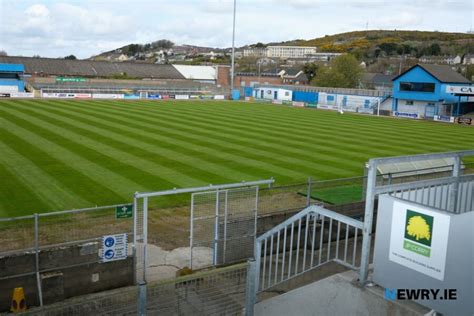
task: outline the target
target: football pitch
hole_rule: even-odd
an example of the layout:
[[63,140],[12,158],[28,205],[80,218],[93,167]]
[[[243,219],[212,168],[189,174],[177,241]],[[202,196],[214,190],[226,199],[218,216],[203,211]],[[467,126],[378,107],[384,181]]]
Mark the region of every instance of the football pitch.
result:
[[363,167],[368,158],[473,149],[474,128],[440,123],[348,114],[341,115],[336,112],[251,103],[218,101],[166,101],[18,100],[0,100],[0,217],[25,215],[37,212],[53,211],[130,202],[134,192],[186,187],[264,179],[274,177],[278,184],[305,182],[308,176],[318,179],[342,178],[363,175]]

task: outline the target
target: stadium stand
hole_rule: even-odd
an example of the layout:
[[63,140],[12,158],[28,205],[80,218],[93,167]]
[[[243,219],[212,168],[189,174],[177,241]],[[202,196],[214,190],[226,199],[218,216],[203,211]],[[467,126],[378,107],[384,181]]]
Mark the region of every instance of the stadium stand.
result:
[[133,62],[116,62],[81,60],[71,60],[47,58],[19,57],[11,56],[0,56],[0,63],[11,64],[24,64],[24,72],[29,76],[25,81],[27,89],[34,92],[36,96],[40,96],[43,92],[50,93],[112,93],[139,94],[143,92],[176,94],[180,93],[189,94],[211,94],[228,95],[227,91],[229,71],[225,66],[189,66],[167,65]]
[[45,58],[19,57],[5,56],[0,56],[0,63],[13,64],[23,64],[25,68],[25,72],[32,75],[47,76],[73,76],[96,77],[112,77],[116,75],[126,75],[131,78],[142,79],[146,78],[155,79],[186,79],[173,65],[162,65],[143,63],[119,62],[92,61],[86,60],[72,60]]

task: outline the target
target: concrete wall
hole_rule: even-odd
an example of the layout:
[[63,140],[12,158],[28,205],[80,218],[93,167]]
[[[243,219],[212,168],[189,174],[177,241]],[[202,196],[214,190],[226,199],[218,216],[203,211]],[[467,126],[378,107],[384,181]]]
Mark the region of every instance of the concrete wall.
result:
[[[44,304],[48,304],[60,301],[66,298],[127,286],[133,284],[133,258],[129,257],[125,260],[103,263],[98,263],[98,243],[89,243],[89,244],[70,246],[41,251],[39,256],[40,270],[46,271],[41,274]],[[35,275],[0,280],[0,311],[9,310],[13,287],[24,287],[27,306],[39,305],[36,278]],[[0,258],[0,277],[16,274],[35,272],[35,253],[29,253],[16,255],[12,255]]]

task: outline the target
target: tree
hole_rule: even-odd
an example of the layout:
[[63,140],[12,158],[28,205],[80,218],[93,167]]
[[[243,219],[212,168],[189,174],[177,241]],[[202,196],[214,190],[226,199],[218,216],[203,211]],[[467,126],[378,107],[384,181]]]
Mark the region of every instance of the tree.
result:
[[379,48],[383,51],[388,55],[390,55],[395,52],[397,51],[398,47],[399,46],[395,43],[387,42],[379,45]]
[[474,79],[474,65],[467,65],[466,70],[465,77],[469,80],[473,81]]
[[8,56],[7,52],[3,50],[0,50],[0,56]]
[[69,55],[65,57],[64,58],[64,59],[69,60],[77,60],[76,56],[71,54],[72,55]]
[[171,41],[164,39],[163,39],[151,43],[151,47],[154,49],[159,49],[157,48],[166,49],[171,49],[174,45],[175,44]]
[[315,77],[318,71],[319,67],[319,65],[315,63],[308,63],[304,64],[302,71],[305,73],[309,80],[310,81]]
[[337,57],[332,60],[329,66],[321,67],[315,77],[314,84],[318,86],[327,87],[356,88],[362,76],[363,70],[360,66],[359,61],[353,56],[349,54],[345,54]]
[[432,43],[430,47],[431,51],[431,54],[435,56],[436,56],[440,55],[441,51],[441,48],[439,44],[437,43],[433,43],[433,45]]
[[135,56],[136,54],[141,52],[143,47],[139,44],[129,44],[131,45],[126,46],[122,49],[123,53],[128,56]]

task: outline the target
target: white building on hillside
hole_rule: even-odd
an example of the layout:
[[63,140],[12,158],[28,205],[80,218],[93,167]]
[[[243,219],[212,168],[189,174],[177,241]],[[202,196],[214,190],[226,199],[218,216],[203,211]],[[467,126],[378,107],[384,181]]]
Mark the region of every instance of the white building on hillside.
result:
[[243,56],[246,57],[267,57],[267,49],[265,48],[247,48],[243,50]]
[[243,57],[257,57],[280,58],[284,59],[295,58],[306,58],[317,55],[317,47],[289,46],[269,46],[266,48],[248,48],[243,50]]
[[272,58],[305,58],[311,55],[316,54],[318,48],[314,47],[291,46],[267,46],[267,57]]

